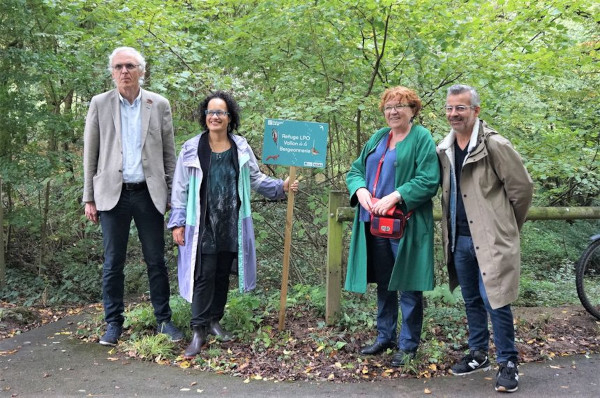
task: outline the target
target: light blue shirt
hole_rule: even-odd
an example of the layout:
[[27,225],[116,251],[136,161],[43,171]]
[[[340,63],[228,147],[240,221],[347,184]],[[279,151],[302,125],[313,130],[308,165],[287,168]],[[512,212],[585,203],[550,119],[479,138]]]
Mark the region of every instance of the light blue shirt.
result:
[[123,181],[127,183],[145,182],[145,178],[141,161],[142,152],[141,131],[141,89],[140,92],[132,104],[126,99],[119,94],[120,101],[121,123],[122,152],[123,162]]

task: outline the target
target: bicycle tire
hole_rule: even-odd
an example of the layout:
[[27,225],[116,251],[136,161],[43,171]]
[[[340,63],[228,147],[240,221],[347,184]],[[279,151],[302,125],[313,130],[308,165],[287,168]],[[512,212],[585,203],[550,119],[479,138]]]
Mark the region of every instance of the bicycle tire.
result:
[[584,308],[593,316],[600,319],[600,239],[596,239],[589,245],[581,256],[576,266],[576,284],[578,296]]

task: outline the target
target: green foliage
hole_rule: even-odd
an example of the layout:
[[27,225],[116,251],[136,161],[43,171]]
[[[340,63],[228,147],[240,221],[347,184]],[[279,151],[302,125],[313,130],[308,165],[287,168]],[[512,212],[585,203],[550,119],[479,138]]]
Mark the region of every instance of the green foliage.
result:
[[157,359],[175,358],[175,354],[176,344],[170,341],[170,337],[164,334],[138,336],[133,334],[132,334],[130,338],[122,342],[123,346],[123,350],[135,353],[136,357],[150,361],[153,361]]
[[[301,0],[232,2],[218,1],[180,3],[155,0],[120,2],[5,0],[0,5],[0,174],[4,182],[3,199],[7,236],[7,269],[15,269],[35,281],[17,293],[7,288],[4,297],[16,299],[28,293],[29,302],[89,301],[99,298],[98,267],[102,264],[100,232],[83,218],[81,204],[82,167],[81,158],[83,128],[90,97],[113,87],[106,67],[108,54],[119,45],[139,47],[149,63],[144,87],[165,95],[172,103],[177,144],[198,133],[196,108],[209,90],[222,89],[232,91],[242,107],[242,130],[260,160],[264,117],[327,122],[331,126],[326,169],[300,171],[304,179],[296,203],[290,273],[291,284],[322,285],[326,279],[323,266],[326,248],[327,196],[330,189],[345,189],[344,176],[366,139],[385,122],[377,108],[381,91],[398,83],[416,89],[425,106],[418,118],[438,142],[449,129],[442,108],[447,86],[460,82],[474,85],[482,96],[482,117],[514,143],[536,183],[535,205],[599,205],[599,155],[598,66],[597,2],[589,0],[565,0],[526,2],[515,0],[492,2],[480,0],[450,4],[440,0],[413,2],[331,0],[307,3]],[[277,289],[280,281],[285,203],[259,200],[252,203],[256,228],[260,283],[267,289]],[[545,243],[530,253],[524,250],[526,274],[536,261],[540,273],[560,266],[563,256],[572,260],[577,242],[552,242],[547,234]],[[126,269],[128,293],[147,292],[147,280],[139,249],[133,246]],[[285,167],[263,168],[271,175],[285,176]],[[436,280],[442,285],[447,275],[441,266],[436,268]],[[526,231],[524,241],[544,230]]]
[[261,301],[259,297],[249,294],[243,295],[241,294],[237,293],[231,292],[228,299],[228,303],[226,309],[227,316],[223,320],[223,325],[230,330],[235,330],[244,333],[249,333],[254,332],[263,320],[263,315],[258,311],[261,305]]
[[149,284],[147,274],[147,267],[145,262],[141,261],[141,256],[136,258],[137,257],[130,256],[135,262],[130,261],[126,264],[125,279],[125,289],[127,295],[133,295],[141,293],[149,292]]
[[125,316],[125,320],[122,327],[130,329],[133,335],[147,331],[156,328],[156,321],[153,308],[150,303],[142,303],[132,307],[126,308],[124,316]]
[[445,344],[456,350],[466,343],[467,339],[467,329],[464,308],[464,304],[461,299],[460,305],[449,307],[434,307],[428,306],[425,310],[423,331],[425,344],[423,350],[427,356],[435,359],[430,363],[435,363],[443,354],[439,352],[439,348],[444,346],[439,341],[433,340],[433,342],[427,341],[434,336],[443,336]]
[[342,301],[341,316],[338,322],[340,328],[348,330],[352,332],[365,329],[369,330],[375,328],[376,310],[376,300],[375,302],[376,292],[370,288],[366,295],[361,295],[345,292],[342,293],[343,300]]
[[325,314],[325,306],[326,292],[324,286],[315,286],[299,284],[295,284],[290,290],[287,297],[287,306],[290,308],[298,307],[303,309],[308,308],[315,310],[316,315],[323,318]]
[[0,300],[15,303],[21,303],[25,306],[31,306],[40,302],[41,300],[45,285],[43,280],[35,275],[36,274],[20,272],[14,269],[8,268],[6,272],[6,277],[7,281],[6,286],[2,289],[0,289]]
[[191,316],[191,307],[189,303],[179,295],[173,295],[170,299],[170,306],[172,313],[171,319],[175,326],[179,328],[180,330],[185,331],[189,330],[190,326]]
[[431,291],[424,292],[424,297],[428,305],[439,306],[455,306],[460,302],[461,296],[459,290],[457,289],[453,292],[451,292],[448,284],[444,284],[442,285],[438,285]]
[[572,264],[577,260],[589,242],[588,238],[600,231],[600,221],[538,221],[525,223],[521,236],[522,264],[526,272],[544,278],[550,273],[559,270],[566,262]]
[[[132,335],[145,334],[149,332],[154,333],[157,326],[153,308],[150,302],[128,306],[125,311],[125,320],[122,327],[129,329]],[[189,330],[191,315],[190,305],[182,298],[178,296],[172,296],[169,302],[172,313],[171,321],[181,330]]]
[[101,297],[102,291],[98,284],[102,281],[102,263],[91,263],[87,260],[92,256],[100,256],[98,244],[97,240],[87,239],[83,239],[69,247],[67,247],[63,250],[55,252],[51,260],[53,264],[61,264],[63,267],[57,267],[61,272],[57,289],[51,298],[51,302],[61,303],[64,302],[89,302],[98,301]]
[[574,265],[589,242],[588,238],[600,231],[600,222],[596,221],[545,221],[527,222],[524,226],[521,236],[522,269],[519,298],[514,305],[527,306],[556,306],[579,303],[575,289],[575,275]]
[[534,307],[557,307],[570,304],[575,305],[579,305],[579,300],[576,293],[575,284],[574,268],[572,264],[567,264],[562,272],[553,275],[547,279],[532,279],[528,276],[521,277],[520,290],[518,299],[514,304],[515,306]]

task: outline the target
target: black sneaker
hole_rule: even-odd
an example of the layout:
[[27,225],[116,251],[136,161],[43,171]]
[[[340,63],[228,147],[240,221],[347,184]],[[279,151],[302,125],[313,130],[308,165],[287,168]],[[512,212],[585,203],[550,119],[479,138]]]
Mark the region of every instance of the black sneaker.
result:
[[122,325],[116,322],[112,322],[107,325],[107,329],[105,334],[101,337],[99,343],[106,346],[116,346],[119,338],[122,332]]
[[170,321],[166,322],[163,322],[158,325],[157,330],[158,334],[162,333],[168,335],[172,342],[177,342],[183,339],[183,333]]
[[518,387],[518,381],[519,377],[518,372],[518,367],[516,363],[512,361],[508,361],[504,362],[499,362],[499,369],[496,378],[495,390],[499,392],[513,392],[517,391]]
[[472,350],[470,353],[462,358],[459,363],[455,364],[451,369],[453,375],[461,376],[473,373],[479,371],[486,371],[491,368],[489,360],[487,355],[484,351],[476,350]]

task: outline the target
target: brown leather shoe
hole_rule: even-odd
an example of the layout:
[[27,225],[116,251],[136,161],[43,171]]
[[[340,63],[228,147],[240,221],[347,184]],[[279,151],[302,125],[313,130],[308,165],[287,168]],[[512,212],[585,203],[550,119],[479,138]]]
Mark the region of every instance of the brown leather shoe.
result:
[[219,322],[220,321],[211,321],[209,328],[208,333],[216,336],[220,338],[221,340],[225,342],[230,341],[234,339],[233,335],[227,331],[223,329]]

